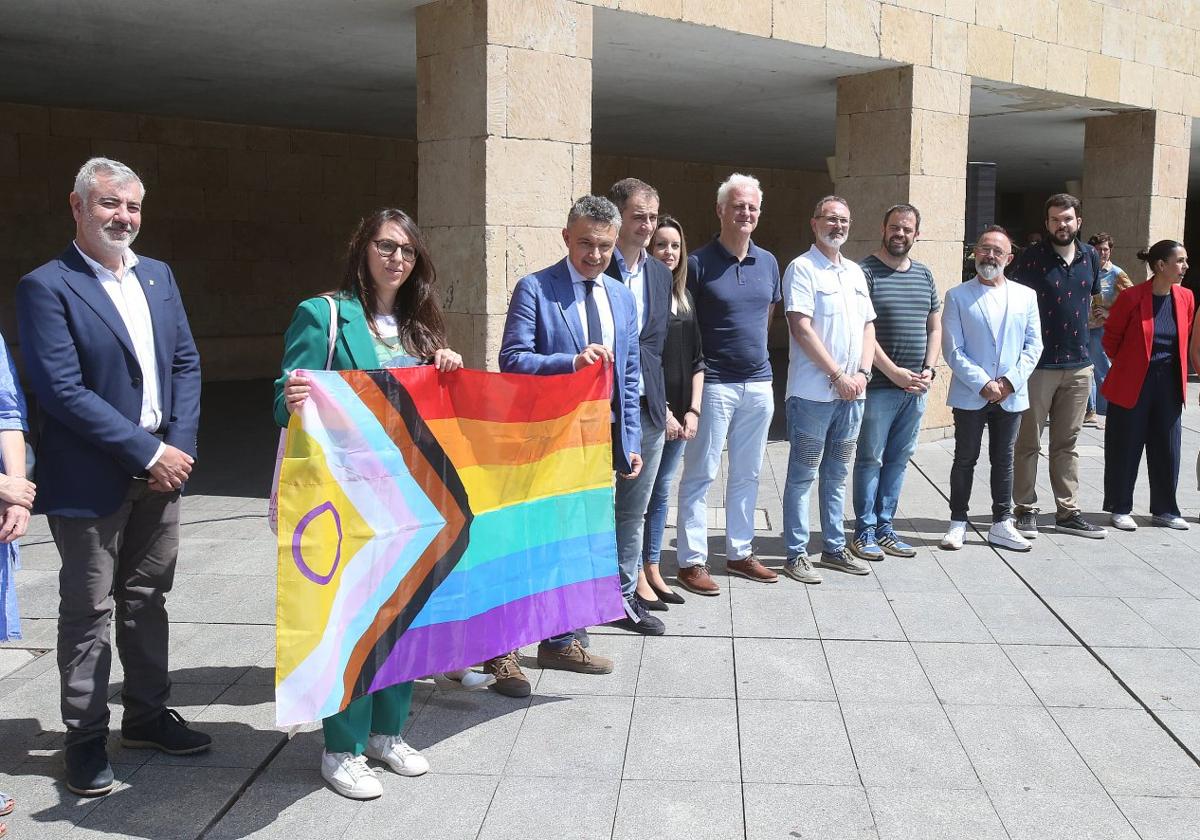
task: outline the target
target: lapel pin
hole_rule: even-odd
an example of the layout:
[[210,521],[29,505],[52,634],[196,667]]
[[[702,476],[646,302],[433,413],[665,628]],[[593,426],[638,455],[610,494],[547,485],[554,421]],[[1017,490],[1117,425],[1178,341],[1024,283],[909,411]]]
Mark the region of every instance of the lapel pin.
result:
[[154,286],[156,284],[155,283],[154,279],[149,279],[148,283],[149,283],[150,286]]

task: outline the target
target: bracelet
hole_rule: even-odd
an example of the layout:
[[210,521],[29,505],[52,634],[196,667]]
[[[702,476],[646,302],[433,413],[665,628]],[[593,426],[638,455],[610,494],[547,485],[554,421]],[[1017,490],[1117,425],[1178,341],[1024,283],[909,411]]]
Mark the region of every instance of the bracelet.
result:
[[685,416],[688,414],[694,414],[698,419],[702,416],[700,410],[690,407],[684,412]]
[[828,375],[828,380],[831,385],[835,384],[844,374],[843,371],[839,370],[834,373]]
[[937,372],[935,368],[931,366],[927,365],[922,367],[920,372],[923,373],[926,371],[929,371],[931,375],[931,380],[936,379]]

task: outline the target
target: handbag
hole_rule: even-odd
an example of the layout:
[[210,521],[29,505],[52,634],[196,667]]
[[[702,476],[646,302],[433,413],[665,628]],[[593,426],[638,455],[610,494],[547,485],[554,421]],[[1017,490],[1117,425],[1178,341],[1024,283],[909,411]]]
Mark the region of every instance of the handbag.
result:
[[[268,523],[272,532],[277,534],[278,522],[278,498],[281,467],[286,448],[287,428],[280,431],[268,506]],[[330,312],[330,321],[327,358],[324,367],[325,371],[331,369],[337,337],[338,307],[333,295],[322,295],[329,302]]]

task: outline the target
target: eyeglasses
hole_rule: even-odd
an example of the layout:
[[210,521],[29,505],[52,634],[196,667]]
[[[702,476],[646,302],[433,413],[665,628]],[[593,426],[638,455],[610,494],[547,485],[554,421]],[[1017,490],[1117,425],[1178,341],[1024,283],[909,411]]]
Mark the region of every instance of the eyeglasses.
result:
[[818,217],[824,222],[832,226],[843,226],[848,227],[851,223],[851,219],[847,217],[843,217],[834,215]]
[[974,250],[975,256],[990,256],[1003,257],[1008,255],[1008,251],[998,247],[982,246],[977,246]]
[[416,261],[418,255],[416,250],[413,246],[406,244],[402,245],[391,240],[387,239],[372,240],[371,242],[380,256],[386,259],[391,257],[399,251],[401,258],[404,262],[413,263]]

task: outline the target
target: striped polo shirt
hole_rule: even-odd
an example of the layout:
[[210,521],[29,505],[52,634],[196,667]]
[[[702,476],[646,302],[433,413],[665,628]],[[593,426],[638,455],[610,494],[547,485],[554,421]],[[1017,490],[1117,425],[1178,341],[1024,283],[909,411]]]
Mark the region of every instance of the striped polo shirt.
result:
[[[894,270],[872,254],[859,262],[867,281],[876,315],[874,323],[876,341],[891,360],[898,366],[917,372],[923,367],[927,349],[927,324],[929,313],[941,310],[941,303],[930,269],[921,263],[913,259],[907,271]],[[896,387],[880,370],[876,369],[868,389]]]

